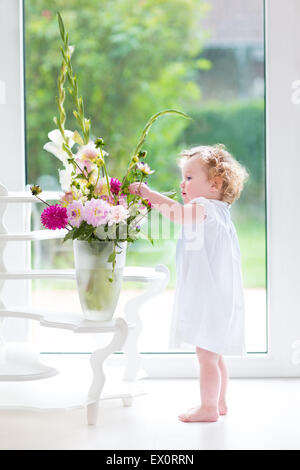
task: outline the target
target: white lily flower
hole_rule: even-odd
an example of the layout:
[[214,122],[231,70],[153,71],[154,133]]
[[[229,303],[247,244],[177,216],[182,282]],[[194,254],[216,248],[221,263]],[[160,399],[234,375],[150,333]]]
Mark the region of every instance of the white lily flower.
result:
[[[68,155],[65,151],[62,146],[64,141],[62,136],[59,130],[56,129],[48,133],[48,138],[52,141],[47,143],[43,146],[43,150],[44,149],[55,156],[63,163],[66,168],[68,165],[67,158],[68,160]],[[73,132],[69,130],[64,130],[65,134],[69,139],[69,146],[71,149],[74,144],[73,136]]]
[[69,164],[68,163],[64,170],[58,170],[59,174],[59,180],[63,191],[66,192],[70,191],[71,186],[72,176],[71,175],[73,170],[73,166]]
[[68,53],[69,57],[71,57],[74,51],[75,47],[76,46],[70,45],[69,44],[67,51],[67,55]]

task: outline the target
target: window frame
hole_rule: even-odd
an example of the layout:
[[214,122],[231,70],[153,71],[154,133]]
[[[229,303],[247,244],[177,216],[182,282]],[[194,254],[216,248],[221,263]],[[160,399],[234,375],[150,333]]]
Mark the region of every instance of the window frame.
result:
[[[300,236],[300,219],[294,216],[297,210],[297,185],[296,176],[300,170],[300,161],[298,153],[300,120],[299,109],[292,99],[293,83],[299,78],[300,72],[297,68],[296,48],[300,41],[300,33],[297,22],[300,15],[300,5],[298,0],[264,0],[265,20],[265,99],[266,145],[266,229],[268,340],[268,353],[250,354],[243,358],[233,357],[226,358],[231,377],[298,377],[300,370],[295,359],[299,347],[296,342],[300,337],[300,327],[299,302],[296,289],[297,273],[296,267],[300,264],[300,252],[297,247]],[[5,65],[5,72],[0,74],[0,78],[14,87],[14,95],[12,100],[8,89],[6,108],[9,112],[6,121],[1,120],[0,132],[3,144],[2,150],[4,155],[11,151],[13,145],[14,159],[8,159],[5,163],[8,169],[2,181],[10,190],[25,190],[25,97],[23,51],[23,0],[2,0],[1,7],[5,12],[5,22],[0,30],[0,43],[1,59]],[[187,353],[141,354],[141,365],[150,377],[197,377],[199,373],[196,355]],[[28,261],[25,248],[21,248],[21,252],[14,250],[9,254],[14,263],[23,258],[25,266]],[[126,358],[121,354],[116,354],[109,360],[113,362],[123,362]],[[24,229],[23,214],[20,209],[19,218],[18,231]],[[26,284],[23,299],[28,298],[30,286]],[[13,129],[14,143],[7,141],[6,136],[11,134]],[[26,328],[21,331],[20,336],[27,334]],[[285,192],[280,188],[283,180]],[[8,213],[8,219],[12,223],[12,216]],[[282,165],[283,155],[287,164]],[[294,171],[291,177],[290,166]]]
[[[2,162],[5,166],[5,172],[2,172],[0,183],[5,186],[8,191],[25,191],[26,184],[25,147],[25,127],[24,80],[23,35],[23,5],[21,0],[1,0],[0,7],[0,58],[2,67],[0,69],[0,80],[4,82],[5,96],[2,96],[0,107],[0,130]],[[30,266],[30,242],[14,243],[6,244],[4,255],[4,265],[6,270],[27,270]],[[4,304],[17,306],[30,303],[31,293],[31,281],[25,280],[18,280],[11,282],[6,282],[1,291],[0,297]],[[30,209],[28,204],[8,204],[4,217],[4,224],[8,232],[21,232],[29,228],[30,220]],[[15,341],[26,341],[30,335],[29,320],[5,319],[2,333],[6,340]]]

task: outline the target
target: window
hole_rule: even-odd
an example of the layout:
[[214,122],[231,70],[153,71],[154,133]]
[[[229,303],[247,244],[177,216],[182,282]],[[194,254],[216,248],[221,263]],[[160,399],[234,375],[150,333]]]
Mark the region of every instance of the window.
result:
[[[253,354],[243,360],[236,358],[230,359],[230,368],[232,375],[247,376],[271,375],[291,376],[300,373],[291,361],[294,343],[299,337],[300,328],[298,310],[297,286],[298,273],[296,268],[299,264],[298,243],[300,230],[299,221],[295,216],[297,210],[296,177],[298,173],[299,159],[297,159],[299,115],[298,107],[291,99],[292,83],[299,78],[294,57],[299,32],[296,19],[299,15],[299,4],[294,0],[283,3],[278,0],[266,0],[265,10],[266,18],[266,124],[267,212],[262,217],[267,216],[267,264],[269,323],[268,335],[270,339],[268,346],[268,354]],[[22,189],[22,153],[17,146],[22,142],[22,126],[17,126],[22,110],[22,100],[17,98],[22,96],[22,80],[19,79],[18,68],[22,64],[20,51],[16,41],[7,41],[8,34],[16,30],[17,18],[22,18],[21,3],[4,1],[0,7],[5,9],[6,21],[0,33],[3,38],[0,44],[6,44],[5,49],[1,48],[1,60],[5,66],[1,71],[0,79],[6,84],[6,104],[0,106],[1,134],[3,143],[3,150],[6,155],[9,149],[6,136],[14,131],[17,157],[12,166],[14,173],[14,179],[8,177],[8,171],[4,176],[4,182],[11,189]],[[182,354],[176,356],[168,354],[163,356],[168,363],[169,373],[184,374],[188,375],[195,371],[191,356]],[[254,58],[258,63],[254,67],[258,80],[254,80],[251,94],[257,98],[261,95],[261,50],[255,46],[251,53],[245,51],[241,54],[250,67]],[[213,70],[209,63],[212,56],[217,57],[214,44],[208,52],[204,45],[199,57],[201,69],[190,75],[192,81],[201,74],[204,85],[205,67],[209,75]],[[160,367],[155,369],[153,355],[149,355],[145,360],[154,374],[167,375],[162,366],[163,360],[159,359]],[[185,136],[180,144],[187,142],[190,130],[185,128],[177,130]],[[149,143],[154,156],[154,149],[160,148],[154,137]],[[35,106],[29,89],[25,100]],[[264,208],[264,186],[258,194]],[[249,121],[240,116],[239,123],[246,127]],[[36,152],[40,152],[46,135],[36,147]],[[232,93],[232,86],[226,88],[226,100]],[[27,155],[33,155],[33,150],[27,142]],[[50,70],[57,57],[55,53],[49,63]],[[238,231],[240,226],[240,215],[235,213]],[[209,100],[209,91],[205,94],[202,89],[203,100]],[[202,20],[207,19],[208,10],[203,10]],[[14,95],[10,90],[10,84],[14,84]],[[46,36],[44,30],[40,30],[42,39]],[[36,70],[40,70],[38,60],[36,58]],[[164,137],[168,134],[165,127],[162,133]],[[35,128],[41,127],[40,122],[36,121]],[[49,189],[54,179],[48,179]],[[229,50],[224,56],[233,57]],[[7,161],[5,166],[8,170],[11,162]],[[282,35],[286,39],[285,44],[281,41]],[[44,130],[47,134],[49,120]],[[48,51],[44,42],[44,54]],[[50,27],[49,37],[54,34]],[[245,190],[243,197],[249,197]],[[39,20],[35,24],[39,30]],[[17,158],[20,166],[15,165]],[[179,372],[182,364],[184,371]],[[33,4],[33,10],[39,8]],[[118,135],[114,141],[118,144]],[[244,141],[248,142],[247,133]],[[12,96],[17,97],[13,103]],[[252,240],[250,231],[248,239]],[[261,176],[263,182],[264,178],[263,172]],[[248,137],[253,136],[250,131]],[[168,155],[168,148],[164,155]],[[289,168],[293,168],[292,175]],[[46,161],[52,158],[47,156]]]
[[[177,8],[167,0],[158,7],[156,2],[138,2],[128,16],[123,2],[86,1],[83,12],[79,1],[69,6],[60,0],[50,3],[43,1],[38,3],[28,0],[25,4],[27,161],[28,183],[38,183],[44,189],[58,189],[58,160],[42,149],[51,128],[52,118],[57,112],[53,97],[57,94],[56,81],[60,63],[58,30],[56,11],[61,11],[70,32],[70,41],[75,43],[74,70],[78,72],[79,88],[86,104],[86,112],[92,119],[92,131],[107,139],[110,153],[118,156],[121,170],[125,169],[130,151],[139,133],[141,121],[160,109],[170,107],[184,110],[193,117],[192,123],[167,119],[159,124],[159,131],[149,136],[148,145],[152,167],[158,170],[150,182],[156,190],[167,190],[179,187],[180,173],[174,162],[181,149],[199,142],[210,144],[222,141],[238,159],[250,169],[251,179],[240,200],[232,209],[232,215],[238,229],[243,259],[243,269],[248,317],[247,348],[249,352],[267,352],[266,333],[265,208],[264,95],[264,20],[262,0],[244,2],[226,1],[226,10],[223,2],[219,0],[178,2]],[[169,286],[164,294],[151,300],[142,312],[144,328],[139,347],[144,352],[168,352],[168,341],[172,303],[175,285],[175,255],[177,227],[173,227],[176,235],[171,240],[155,240],[154,248],[146,241],[139,241],[128,248],[127,265],[166,263],[172,275]],[[33,299],[37,306],[43,303],[68,310],[80,309],[75,283],[63,282],[35,281]],[[68,268],[73,263],[72,242],[62,245],[61,241],[35,242],[33,257],[35,268]],[[62,334],[62,342],[53,342],[52,333],[38,327],[37,337],[46,351],[62,351],[82,348],[77,340],[73,342],[69,333]],[[124,285],[121,302],[134,293],[130,285]],[[34,215],[34,223],[38,227],[42,204]],[[112,159],[111,171],[121,178],[116,167],[116,159]],[[153,338],[157,323],[161,326],[154,345]],[[84,349],[90,350],[89,339]],[[88,25],[88,34],[84,33]]]

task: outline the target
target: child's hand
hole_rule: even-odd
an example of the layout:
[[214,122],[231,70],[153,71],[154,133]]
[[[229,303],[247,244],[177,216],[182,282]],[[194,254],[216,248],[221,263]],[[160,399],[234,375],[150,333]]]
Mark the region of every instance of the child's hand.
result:
[[132,194],[137,194],[141,196],[143,198],[148,198],[149,195],[151,191],[150,190],[146,184],[138,182],[133,182],[135,183],[131,183],[128,187],[129,192]]

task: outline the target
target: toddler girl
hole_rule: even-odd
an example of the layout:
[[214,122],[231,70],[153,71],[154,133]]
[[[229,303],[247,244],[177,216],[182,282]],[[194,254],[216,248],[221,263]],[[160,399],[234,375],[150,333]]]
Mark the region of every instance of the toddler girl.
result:
[[228,376],[223,354],[232,355],[245,355],[244,334],[244,301],[239,244],[235,228],[231,220],[230,209],[232,203],[238,199],[248,176],[247,170],[228,152],[222,143],[212,146],[199,146],[182,152],[179,163],[182,173],[181,192],[183,205],[149,188],[146,184],[132,183],[129,187],[129,191],[149,200],[154,208],[171,220],[182,225],[181,234],[177,242],[176,255],[176,286],[173,310],[170,347],[187,349],[191,345],[196,346],[196,352],[200,367],[200,388],[201,404],[180,415],[179,419],[184,422],[206,421],[211,422],[217,421],[220,415],[227,414],[226,393]]

